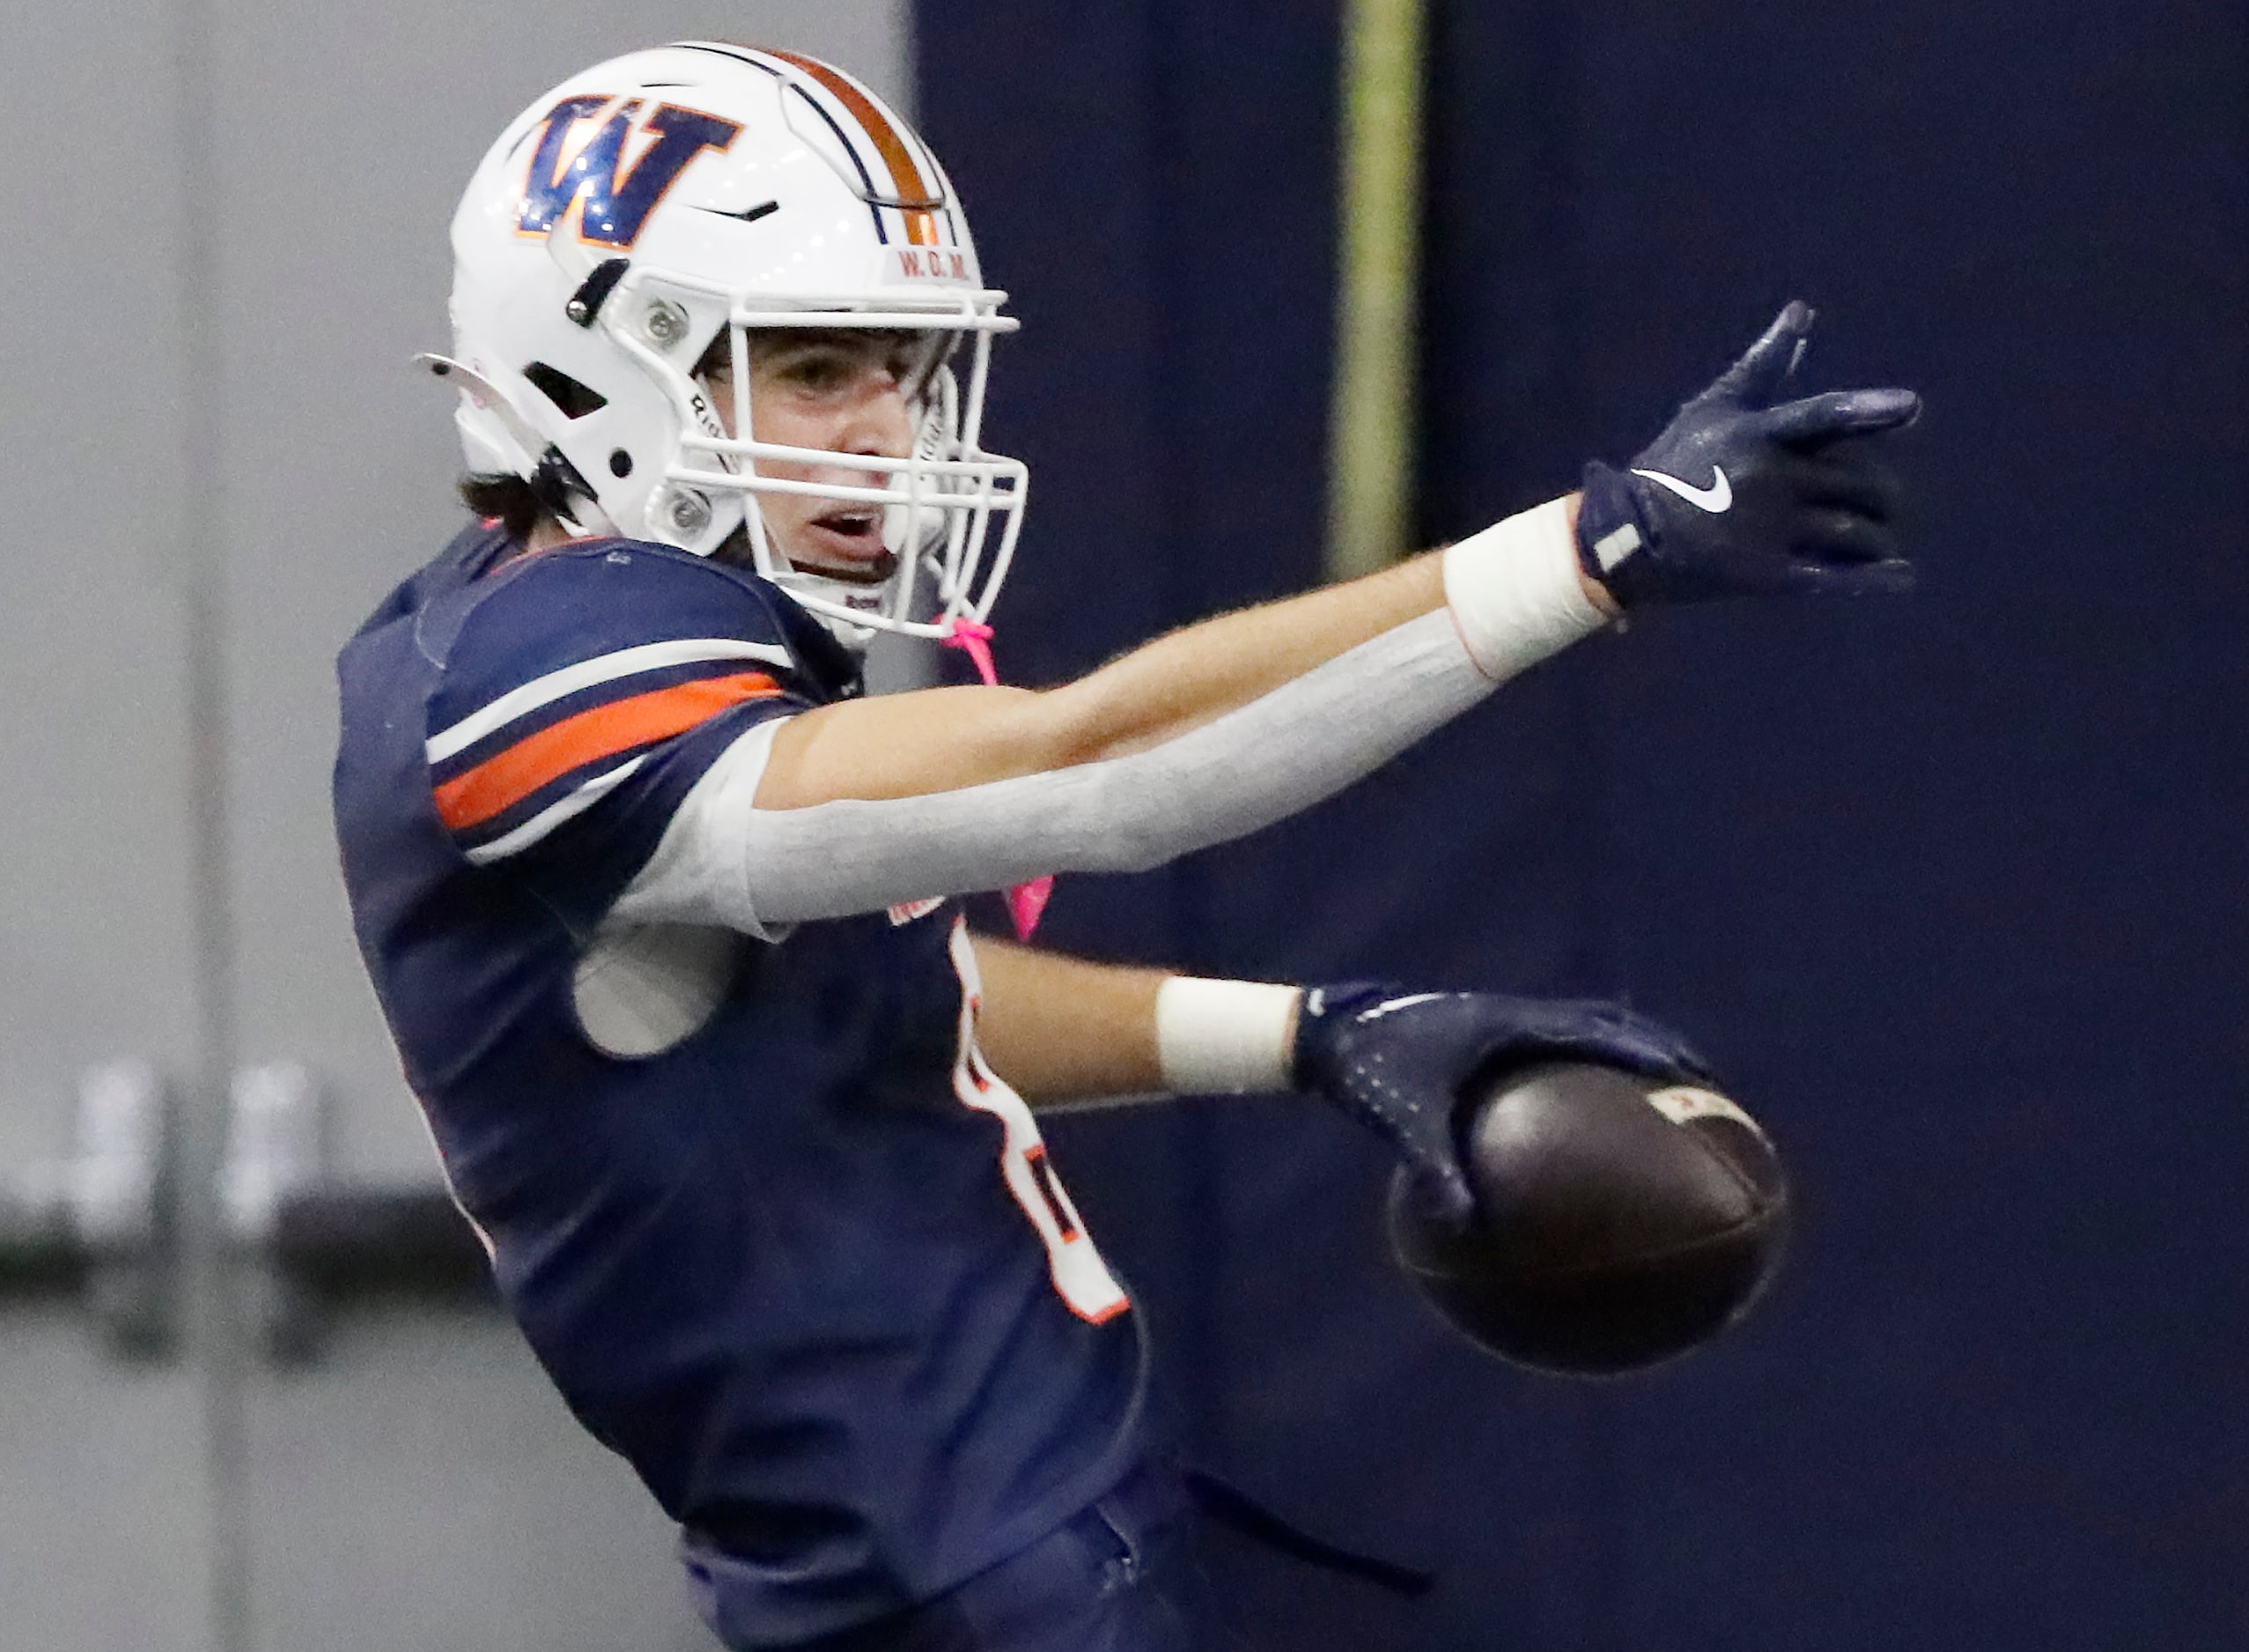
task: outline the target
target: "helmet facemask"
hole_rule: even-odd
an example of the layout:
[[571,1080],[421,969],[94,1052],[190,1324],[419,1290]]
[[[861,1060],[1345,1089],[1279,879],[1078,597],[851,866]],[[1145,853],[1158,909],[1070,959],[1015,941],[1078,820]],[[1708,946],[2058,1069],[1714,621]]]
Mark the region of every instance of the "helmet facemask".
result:
[[[680,436],[648,500],[641,534],[709,555],[740,529],[755,569],[853,640],[883,630],[937,639],[952,634],[956,622],[984,623],[1012,559],[1028,486],[1022,463],[982,451],[978,438],[992,336],[1015,325],[997,312],[998,294],[972,294],[944,310],[823,311],[778,308],[762,294],[753,303],[731,294],[722,331],[692,361],[721,349],[730,365],[732,432],[720,417],[708,386],[693,370],[676,365],[686,352],[654,348],[630,320],[663,301],[654,289],[680,285],[670,274],[649,280],[640,295],[620,291],[613,336],[672,401]],[[802,333],[830,329],[912,334],[927,341],[906,391],[914,431],[909,453],[893,457],[788,445],[759,438],[752,413],[757,332]],[[758,505],[760,494],[821,498],[880,512],[883,543],[897,561],[887,579],[865,583],[792,564]],[[806,480],[771,473],[779,467],[860,472],[864,481]],[[692,313],[684,292],[671,301],[682,316]],[[965,357],[965,388],[952,363]]]

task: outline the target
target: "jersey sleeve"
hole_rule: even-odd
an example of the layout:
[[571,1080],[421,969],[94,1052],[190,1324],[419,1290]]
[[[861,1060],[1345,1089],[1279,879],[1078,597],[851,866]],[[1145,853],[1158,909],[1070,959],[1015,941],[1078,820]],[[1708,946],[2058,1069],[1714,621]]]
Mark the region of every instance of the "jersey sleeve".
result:
[[596,920],[647,860],[680,802],[722,752],[754,726],[817,704],[772,597],[732,573],[647,549],[549,552],[507,574],[464,620],[428,705],[427,770],[436,815],[459,852],[477,866],[506,866],[531,878],[568,916]]

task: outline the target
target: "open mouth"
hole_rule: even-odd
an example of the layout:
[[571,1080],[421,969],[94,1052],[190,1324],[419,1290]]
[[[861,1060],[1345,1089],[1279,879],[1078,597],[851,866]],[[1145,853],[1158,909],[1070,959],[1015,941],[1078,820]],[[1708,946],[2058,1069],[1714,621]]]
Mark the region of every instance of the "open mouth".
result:
[[794,547],[789,559],[800,567],[853,582],[877,583],[889,579],[897,567],[897,556],[884,545],[883,511],[875,506],[846,505],[827,511],[805,524],[798,547]]

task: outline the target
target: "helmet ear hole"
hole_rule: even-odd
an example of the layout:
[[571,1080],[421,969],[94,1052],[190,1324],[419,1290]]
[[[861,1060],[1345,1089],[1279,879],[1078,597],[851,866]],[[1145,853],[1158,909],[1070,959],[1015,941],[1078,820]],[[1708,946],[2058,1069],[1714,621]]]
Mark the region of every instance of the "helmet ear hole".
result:
[[574,420],[587,416],[607,405],[607,398],[579,380],[543,362],[532,362],[523,369],[524,376],[568,419]]
[[631,454],[623,448],[612,450],[607,464],[612,475],[621,479],[630,476],[634,468],[634,463]]

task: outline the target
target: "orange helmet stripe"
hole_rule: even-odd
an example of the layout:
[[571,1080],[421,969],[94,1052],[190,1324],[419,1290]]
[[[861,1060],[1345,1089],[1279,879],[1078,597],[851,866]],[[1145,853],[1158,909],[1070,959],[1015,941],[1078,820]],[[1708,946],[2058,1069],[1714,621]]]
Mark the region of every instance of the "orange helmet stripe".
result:
[[803,71],[843,103],[866,132],[890,172],[897,204],[905,211],[909,240],[917,245],[934,245],[938,243],[932,210],[944,206],[943,197],[931,187],[905,137],[879,105],[845,76],[819,60],[784,50],[764,48],[767,55],[787,62]]

